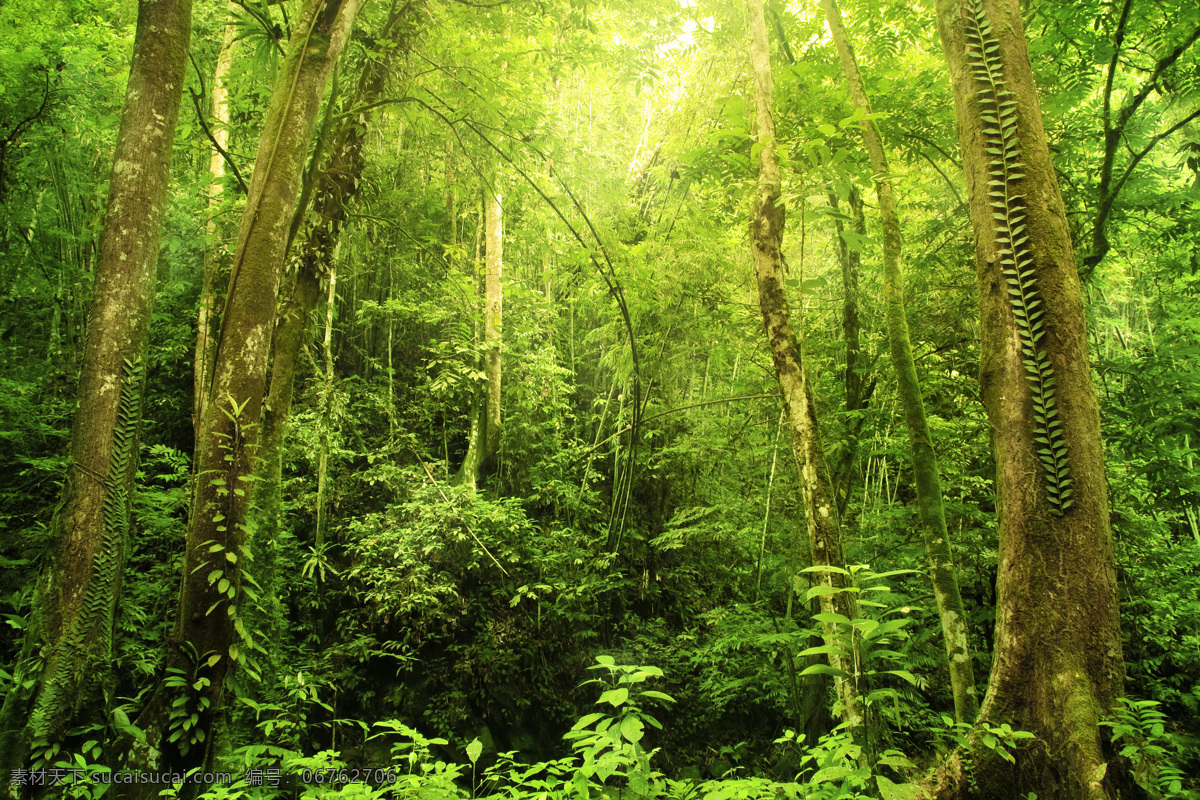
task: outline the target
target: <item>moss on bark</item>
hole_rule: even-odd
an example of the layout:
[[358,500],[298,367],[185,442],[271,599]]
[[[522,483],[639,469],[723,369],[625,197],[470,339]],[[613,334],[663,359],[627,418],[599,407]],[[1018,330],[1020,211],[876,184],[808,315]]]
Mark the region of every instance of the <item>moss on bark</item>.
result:
[[911,450],[921,530],[941,624],[952,688],[955,716],[958,721],[973,721],[979,711],[962,600],[957,580],[944,513],[938,465],[924,408],[906,317],[901,260],[901,230],[895,195],[881,138],[871,118],[871,108],[859,70],[835,0],[821,0],[855,107],[867,116],[860,124],[873,171],[883,230],[883,252],[885,308],[890,350]]
[[[177,622],[167,644],[167,676],[138,719],[149,745],[135,754],[131,766],[150,767],[141,761],[158,762],[158,768],[180,771],[206,764],[214,724],[221,711],[226,678],[248,653],[245,628],[238,614],[241,581],[248,557],[245,545],[270,346],[279,282],[304,166],[325,85],[364,0],[306,0],[270,102],[231,271],[225,314],[217,341],[212,376],[201,426]],[[185,730],[176,712],[182,707],[195,714],[198,720]],[[128,796],[146,795],[145,787],[129,787]]]
[[[794,458],[800,477],[812,564],[836,568],[815,573],[815,583],[835,590],[847,587],[837,507],[818,431],[813,400],[804,369],[802,329],[793,328],[784,288],[782,242],[786,211],[781,201],[781,172],[775,150],[775,131],[773,119],[773,92],[764,12],[761,0],[751,0],[750,7],[750,55],[754,75],[760,161],[760,169],[750,226],[752,251],[761,313],[790,431]],[[834,681],[843,716],[856,740],[866,743],[865,717],[861,699],[865,694],[853,654],[846,652],[845,639],[853,640],[854,633],[835,622],[824,622],[824,642],[831,647],[830,666],[842,673]],[[857,618],[857,605],[851,592],[826,592],[819,597],[823,613],[834,612],[852,620]]]
[[32,695],[10,692],[0,719],[0,752],[20,762],[0,766],[25,766],[31,740],[57,741],[73,723],[104,716],[103,692],[110,672],[113,616],[123,568],[134,478],[136,474],[144,357],[147,347],[174,134],[185,74],[191,26],[191,0],[141,0],[124,109],[116,147],[72,432],[68,471],[52,525],[53,542],[49,560],[38,582],[38,592],[22,662],[17,667],[17,686],[25,676],[38,675]]
[[989,202],[989,158],[979,93],[968,54],[966,32],[972,0],[941,0],[938,5],[938,28],[950,68],[976,244],[982,343],[981,389],[993,433],[1000,542],[994,665],[979,719],[1033,731],[1039,741],[1018,753],[1017,765],[988,764],[988,780],[954,780],[962,772],[950,763],[943,768],[937,797],[1014,797],[1033,791],[1043,800],[1093,800],[1122,797],[1122,776],[1096,724],[1122,693],[1124,677],[1112,542],[1098,412],[1086,343],[1082,298],[1064,211],[1038,105],[1019,9],[1015,0],[989,0],[981,5],[996,34],[1005,83],[1015,105],[1016,137],[1025,169],[1020,184],[1035,279],[1045,306],[1045,350],[1054,372],[1064,439],[1072,470],[1073,505],[1057,511],[1046,495],[1035,435],[1035,417],[1018,325],[1010,300]]

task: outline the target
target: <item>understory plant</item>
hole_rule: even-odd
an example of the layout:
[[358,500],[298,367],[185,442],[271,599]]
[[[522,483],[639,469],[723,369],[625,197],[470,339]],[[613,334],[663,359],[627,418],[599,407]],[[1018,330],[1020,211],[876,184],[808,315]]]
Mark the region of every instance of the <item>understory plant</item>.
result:
[[[582,684],[599,686],[598,710],[580,718],[564,736],[572,753],[555,759],[525,762],[515,752],[485,753],[481,742],[431,737],[396,719],[376,723],[369,738],[381,746],[367,749],[364,760],[329,748],[306,756],[290,748],[257,744],[238,749],[219,766],[236,780],[212,787],[202,796],[208,800],[350,797],[361,798],[419,798],[423,800],[581,800],[594,797],[666,800],[862,799],[879,796],[903,800],[914,796],[915,787],[903,778],[915,767],[900,751],[887,750],[870,764],[863,764],[861,749],[846,731],[840,729],[812,744],[801,735],[789,730],[774,743],[779,752],[792,751],[797,771],[789,781],[758,775],[730,775],[711,780],[669,779],[651,763],[658,750],[649,740],[663,728],[651,709],[675,703],[668,694],[649,687],[651,681],[664,677],[657,667],[618,664],[612,656],[600,655],[590,668],[597,675]],[[263,708],[258,728],[267,733],[269,709]],[[384,760],[372,763],[370,753]]]

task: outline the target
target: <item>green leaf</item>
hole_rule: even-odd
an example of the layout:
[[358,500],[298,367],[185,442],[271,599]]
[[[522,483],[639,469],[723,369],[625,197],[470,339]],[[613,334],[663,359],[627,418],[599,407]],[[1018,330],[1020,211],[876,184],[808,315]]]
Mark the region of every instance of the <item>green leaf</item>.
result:
[[896,784],[881,775],[875,776],[881,799],[886,800],[915,800],[925,797],[925,793],[917,785],[909,783]]
[[818,585],[810,588],[806,593],[806,602],[818,597],[833,596],[848,591],[847,588]]
[[835,644],[826,644],[804,649],[797,655],[800,657],[805,657],[811,655],[833,655],[846,656],[848,653],[845,647]]
[[904,670],[887,670],[883,673],[893,675],[901,678],[914,686],[917,686],[917,681],[914,675]]
[[846,778],[851,772],[851,767],[844,765],[835,765],[817,771],[810,780],[811,784],[817,786]]
[[846,575],[850,575],[849,571],[841,567],[829,565],[818,565],[816,566],[811,566],[800,570],[801,573],[815,572],[832,573]]
[[817,663],[809,666],[799,673],[802,676],[812,674],[820,674],[831,675],[835,677],[848,678],[851,676],[844,671],[832,667],[826,664],[821,664]]
[[580,730],[588,727],[605,716],[603,713],[593,713],[585,716],[577,721],[574,725],[571,730]]
[[625,740],[635,743],[640,742],[644,735],[644,727],[642,722],[639,718],[632,716],[627,716],[620,722],[620,733]]

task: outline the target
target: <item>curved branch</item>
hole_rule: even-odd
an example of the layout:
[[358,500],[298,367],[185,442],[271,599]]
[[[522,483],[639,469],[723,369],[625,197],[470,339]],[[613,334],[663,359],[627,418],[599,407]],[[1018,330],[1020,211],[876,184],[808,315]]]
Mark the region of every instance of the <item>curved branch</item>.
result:
[[[1097,212],[1092,227],[1092,251],[1081,259],[1080,276],[1086,280],[1109,251],[1111,244],[1107,237],[1106,227],[1113,205],[1132,169],[1161,139],[1178,129],[1178,125],[1155,137],[1132,161],[1114,186],[1112,180],[1117,150],[1130,120],[1158,83],[1162,73],[1172,66],[1200,37],[1200,26],[1196,27],[1189,35],[1155,63],[1150,75],[1137,92],[1127,99],[1117,114],[1115,122],[1111,121],[1111,96],[1115,70],[1119,60],[1119,51],[1124,39],[1124,29],[1131,0],[1126,0],[1115,35],[1114,50],[1106,79],[1102,110],[1104,153],[1097,190]],[[1196,116],[1192,114],[1185,123]]]
[[1177,131],[1190,122],[1200,117],[1200,108],[1155,136],[1139,151],[1135,153],[1116,183],[1111,185],[1111,189],[1106,185],[1102,184],[1101,200],[1093,226],[1093,249],[1082,261],[1082,266],[1079,271],[1082,279],[1087,280],[1111,248],[1111,243],[1107,237],[1106,226],[1116,199],[1136,167],[1145,156],[1166,137]]
[[[728,403],[737,401],[759,399],[777,399],[782,396],[776,391],[775,393],[760,394],[730,397],[700,402],[670,409],[641,419],[643,424],[678,412],[711,405]],[[616,431],[608,437],[596,443],[583,454],[588,455],[612,439],[631,430],[632,424]]]
[[[602,239],[578,200],[568,185],[556,171],[555,176],[592,235],[608,268],[606,273],[595,256],[594,251],[558,206],[534,180],[501,148],[490,139],[481,129],[482,125],[466,117],[460,117],[458,122],[465,125],[490,147],[526,181],[564,223],[572,235],[589,254],[589,258],[605,282],[610,294],[616,300],[630,339],[631,356],[633,363],[634,398],[632,423],[635,444],[641,418],[641,397],[640,366],[631,316],[614,266]],[[499,132],[517,142],[544,160],[548,157],[535,146],[504,131]],[[453,130],[455,123],[419,98],[412,99],[439,117]],[[455,109],[431,91],[425,88],[427,93],[449,110],[457,113]]]
[[16,125],[8,135],[3,138],[0,142],[5,145],[12,143],[20,134],[23,128],[34,121],[43,114],[47,106],[50,93],[50,69],[43,67],[45,75],[45,86],[43,99],[38,109],[31,115]]
[[243,194],[248,194],[248,186],[232,158],[215,137],[204,117],[200,102],[206,94],[206,90],[203,76],[193,55],[189,52],[189,58],[197,74],[200,84],[200,92],[198,93],[189,86],[188,89],[191,96],[198,121],[207,138],[229,167],[237,181]]

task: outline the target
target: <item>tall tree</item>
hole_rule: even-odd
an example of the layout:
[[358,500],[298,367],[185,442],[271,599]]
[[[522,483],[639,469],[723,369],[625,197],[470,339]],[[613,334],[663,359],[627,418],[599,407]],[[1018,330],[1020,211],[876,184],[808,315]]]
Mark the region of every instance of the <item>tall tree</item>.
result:
[[191,0],[141,0],[123,115],[117,141],[73,425],[68,470],[52,525],[53,542],[48,563],[38,582],[38,594],[19,674],[37,676],[23,737],[16,728],[24,723],[27,697],[17,690],[9,694],[0,721],[0,750],[7,758],[20,758],[32,741],[56,742],[72,724],[102,715],[112,656],[113,617],[126,555],[134,478],[137,468],[146,354],[175,128],[185,75],[191,27]]
[[[169,638],[166,659],[167,676],[139,719],[147,740],[132,753],[131,763],[150,769],[185,770],[205,763],[213,725],[220,711],[226,680],[241,656],[239,641],[243,628],[237,609],[246,554],[245,542],[271,338],[279,282],[306,159],[325,86],[364,0],[306,0],[268,107],[231,272],[200,437],[177,623]],[[139,785],[128,789],[129,796],[143,796],[152,789]]]
[[337,284],[336,264],[331,261],[327,270],[327,292],[322,341],[323,369],[321,384],[320,401],[316,510],[314,532],[314,545],[318,550],[324,547],[328,528],[327,505],[328,458],[330,447],[330,433],[335,373],[332,340],[333,325],[337,298],[336,288]]
[[1124,667],[1098,407],[1092,382],[1079,279],[1029,61],[1019,5],[1015,0],[939,0],[936,21],[950,69],[975,239],[981,323],[981,390],[992,430],[1000,543],[994,663],[979,720],[991,723],[1005,722],[1036,733],[1039,742],[1018,752],[1015,766],[977,751],[969,770],[957,755],[940,768],[934,788],[937,798],[1036,796],[1045,800],[1068,800],[1133,797],[1098,725],[1123,693]]
[[[836,496],[839,518],[844,518],[851,494],[851,483],[855,480],[854,467],[865,420],[864,412],[874,391],[875,381],[866,379],[870,366],[862,351],[859,305],[859,271],[861,260],[859,249],[849,247],[836,193],[830,191],[828,197],[834,216],[837,252],[842,274],[843,295],[842,328],[846,350],[844,382],[846,397],[844,406],[848,419],[845,431],[845,441],[833,470],[832,478]],[[865,217],[860,193],[852,186],[847,203],[851,211],[847,218],[860,242],[866,238]]]
[[462,482],[473,489],[487,473],[494,469],[502,432],[501,395],[501,337],[503,300],[501,278],[503,258],[503,240],[502,201],[493,177],[493,185],[484,188],[485,267],[484,286],[484,319],[482,347],[485,384],[477,394],[467,451],[460,473]]
[[201,281],[193,371],[193,427],[198,435],[207,397],[207,388],[211,375],[214,351],[213,335],[218,313],[218,285],[223,266],[228,266],[227,249],[217,241],[220,233],[216,211],[222,197],[229,143],[229,126],[228,79],[233,60],[236,25],[231,17],[226,23],[214,72],[211,91],[212,135],[213,147],[209,161],[210,182],[207,190],[210,218],[206,224],[206,239],[202,256]]
[[[311,316],[321,296],[321,282],[330,277],[333,254],[353,202],[359,190],[366,161],[363,151],[371,121],[369,109],[379,104],[385,93],[389,71],[397,56],[407,52],[407,44],[419,28],[411,19],[419,3],[414,0],[405,3],[393,2],[387,18],[368,51],[358,82],[349,104],[352,113],[344,115],[327,148],[328,159],[313,181],[311,221],[304,232],[295,275],[282,294],[272,340],[269,394],[264,413],[260,454],[262,461],[261,479],[255,482],[257,517],[254,550],[269,609],[274,607],[274,555],[280,526],[283,448],[293,402],[296,366]],[[278,616],[267,611],[263,621],[272,626],[279,624]],[[332,105],[327,110],[327,121],[337,116]],[[300,219],[293,219],[293,230],[303,227]],[[299,208],[296,215],[304,215],[307,209]]]
[[[858,607],[847,587],[837,506],[819,436],[811,391],[803,363],[803,326],[793,327],[784,287],[782,243],[786,214],[781,198],[782,187],[780,165],[775,150],[775,129],[773,115],[773,89],[763,0],[749,0],[750,57],[754,79],[758,144],[761,148],[759,174],[750,225],[751,247],[762,318],[784,405],[802,491],[807,532],[814,566],[832,568],[817,572],[817,580],[826,589],[819,594],[822,612],[856,620]],[[844,644],[855,635],[840,622],[823,622],[830,665],[835,672],[835,685],[844,720],[857,740],[865,739],[865,715],[854,653]]]
[[836,0],[821,0],[854,106],[866,116],[860,123],[874,178],[883,231],[883,265],[885,309],[891,355],[911,450],[920,524],[946,649],[957,721],[973,722],[978,709],[966,620],[943,509],[941,481],[912,351],[905,306],[901,258],[902,237],[894,190],[881,137],[871,117],[871,106]]

